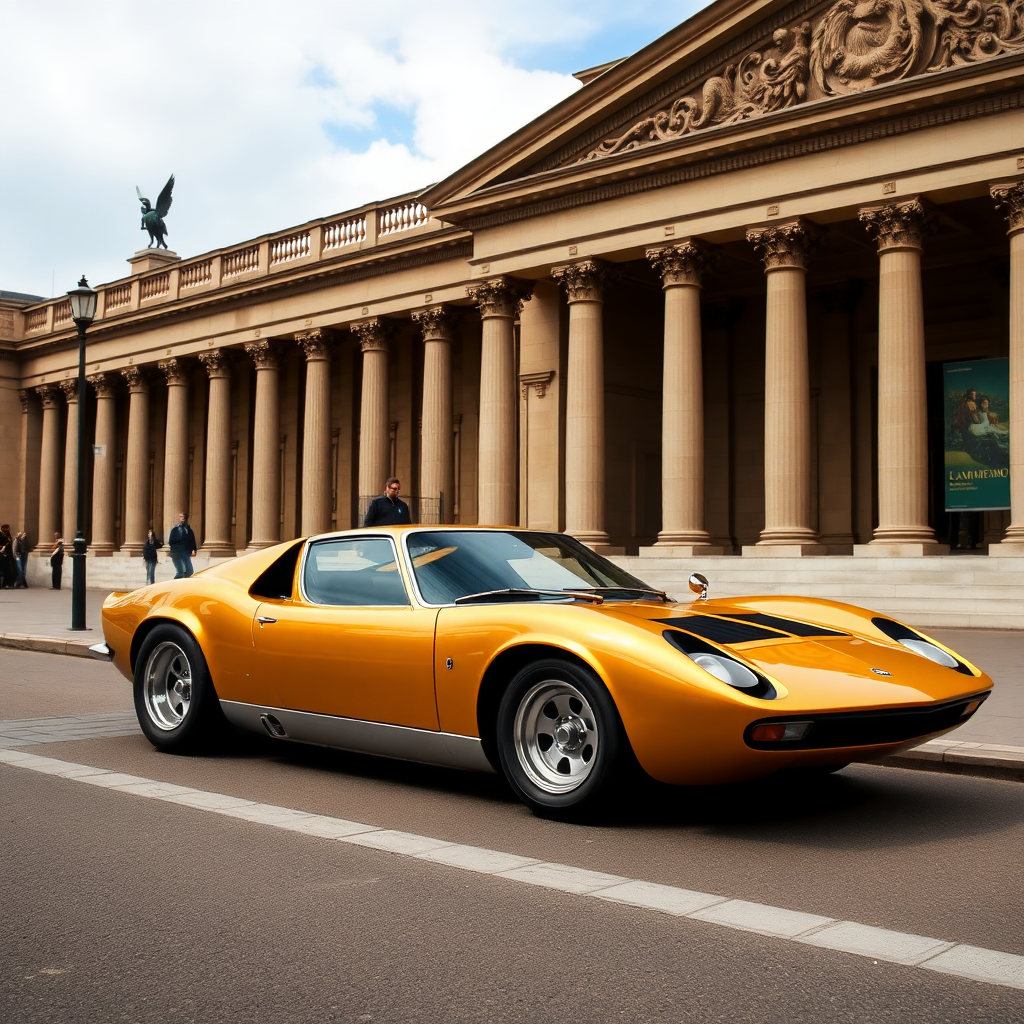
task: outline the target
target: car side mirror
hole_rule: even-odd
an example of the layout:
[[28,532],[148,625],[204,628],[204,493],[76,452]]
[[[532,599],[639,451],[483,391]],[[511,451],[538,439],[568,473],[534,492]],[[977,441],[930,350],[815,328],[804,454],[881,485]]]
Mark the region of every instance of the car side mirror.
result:
[[706,601],[707,597],[709,584],[707,579],[702,573],[692,573],[689,577],[688,582],[689,588],[693,593],[698,595],[697,600]]

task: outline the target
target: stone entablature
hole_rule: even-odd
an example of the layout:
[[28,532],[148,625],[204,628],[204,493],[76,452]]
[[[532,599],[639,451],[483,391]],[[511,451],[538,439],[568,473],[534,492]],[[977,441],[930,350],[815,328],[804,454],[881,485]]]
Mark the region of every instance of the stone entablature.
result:
[[[360,258],[359,263],[373,262],[373,254],[391,257],[396,244],[445,231],[446,225],[431,216],[415,193],[376,203],[185,260],[140,260],[149,250],[130,261],[144,269],[130,277],[98,286],[99,297],[94,331],[101,322],[117,322],[140,312],[194,299],[208,301],[292,271],[320,274],[328,267]],[[52,335],[74,334],[68,300],[62,296],[17,310],[3,311],[8,317],[0,320],[3,336],[19,344],[49,341]]]

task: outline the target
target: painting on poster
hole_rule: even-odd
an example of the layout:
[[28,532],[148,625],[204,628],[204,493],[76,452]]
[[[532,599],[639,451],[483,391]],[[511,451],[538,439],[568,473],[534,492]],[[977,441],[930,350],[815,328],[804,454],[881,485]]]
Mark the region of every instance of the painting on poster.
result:
[[1009,359],[998,358],[943,364],[945,434],[944,485],[946,511],[978,511],[1010,508],[1009,451]]

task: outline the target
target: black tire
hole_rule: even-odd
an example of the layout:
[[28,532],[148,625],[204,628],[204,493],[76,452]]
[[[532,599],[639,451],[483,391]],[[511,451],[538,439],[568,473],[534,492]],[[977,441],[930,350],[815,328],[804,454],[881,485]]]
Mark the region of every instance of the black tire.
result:
[[171,624],[158,626],[146,637],[136,661],[133,688],[135,708],[140,727],[149,741],[160,750],[177,753],[193,752],[205,747],[223,724],[222,714],[205,659],[197,642],[184,628]]
[[610,808],[623,769],[634,759],[614,702],[602,682],[588,669],[560,658],[533,662],[518,672],[502,696],[497,715],[497,748],[503,773],[516,794],[535,813],[545,817],[582,818]]

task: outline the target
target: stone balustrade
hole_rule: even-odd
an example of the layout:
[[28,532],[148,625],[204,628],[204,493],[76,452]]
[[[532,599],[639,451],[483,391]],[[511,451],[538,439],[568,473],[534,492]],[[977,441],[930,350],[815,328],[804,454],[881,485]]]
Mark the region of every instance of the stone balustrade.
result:
[[113,310],[130,306],[131,300],[132,286],[130,281],[125,283],[111,286],[106,289],[106,310],[109,312]]
[[[208,284],[212,282],[212,259],[205,259],[183,265],[180,269],[179,288],[183,290]],[[108,309],[110,308],[109,301],[110,292],[108,289]]]
[[255,245],[232,251],[223,255],[223,264],[222,277],[229,278],[256,271],[259,263],[259,246]]
[[165,296],[170,292],[170,272],[165,272],[148,277],[142,278],[140,285],[140,292],[142,300],[149,300]]
[[310,256],[310,232],[307,230],[271,240],[270,245],[270,265],[274,266],[294,260]]

